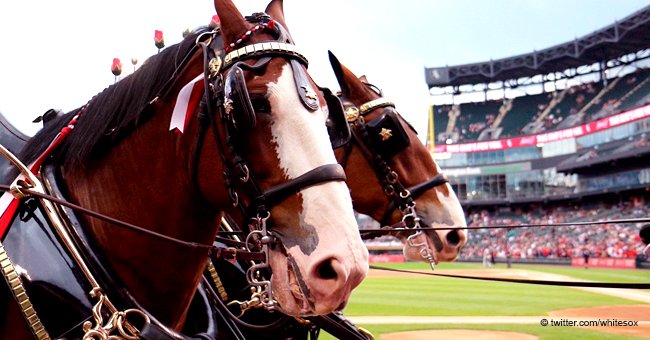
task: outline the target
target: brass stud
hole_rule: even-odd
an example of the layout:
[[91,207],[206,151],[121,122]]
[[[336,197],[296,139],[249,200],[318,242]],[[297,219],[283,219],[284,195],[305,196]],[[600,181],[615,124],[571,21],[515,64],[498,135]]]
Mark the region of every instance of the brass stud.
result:
[[318,99],[317,98],[316,93],[311,90],[304,85],[302,86],[301,86],[305,91],[305,97],[306,97],[314,101]]
[[222,61],[220,57],[216,56],[210,60],[208,66],[211,78],[212,77],[213,78],[217,76],[220,70],[222,65]]
[[224,106],[226,114],[229,116],[233,109],[233,101],[229,98],[226,97],[224,101]]
[[379,133],[380,137],[381,135],[382,141],[386,141],[387,140],[391,137],[392,137],[392,132],[390,129],[382,128]]
[[359,110],[358,108],[354,106],[351,106],[345,109],[345,116],[347,121],[349,122],[353,122],[357,120],[359,116]]

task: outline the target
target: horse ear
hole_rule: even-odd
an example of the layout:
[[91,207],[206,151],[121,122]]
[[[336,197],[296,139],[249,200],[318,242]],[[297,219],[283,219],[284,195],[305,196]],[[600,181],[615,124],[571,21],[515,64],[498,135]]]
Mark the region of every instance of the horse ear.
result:
[[286,30],[289,37],[293,42],[293,38],[290,36],[289,29],[286,23],[284,14],[283,5],[283,0],[272,0],[266,7],[265,11],[268,15],[282,26]]
[[224,42],[226,46],[234,42],[244,33],[249,29],[249,25],[232,1],[233,0],[214,0],[215,9],[218,14],[221,21],[221,29]]
[[340,87],[343,95],[349,95],[350,91],[348,85],[346,81],[344,72],[343,67],[338,59],[332,52],[328,50],[329,60],[334,72]]
[[368,84],[369,83],[367,79],[366,75],[363,75],[358,78],[361,82]]
[[341,88],[341,91],[344,96],[359,98],[369,98],[369,94],[370,92],[365,84],[351,71],[341,63],[331,51],[328,51],[330,61],[337,79]]
[[288,26],[286,24],[284,15],[283,4],[283,0],[272,0],[267,6],[265,10],[265,13],[269,14],[274,20],[281,24],[284,28],[288,30]]

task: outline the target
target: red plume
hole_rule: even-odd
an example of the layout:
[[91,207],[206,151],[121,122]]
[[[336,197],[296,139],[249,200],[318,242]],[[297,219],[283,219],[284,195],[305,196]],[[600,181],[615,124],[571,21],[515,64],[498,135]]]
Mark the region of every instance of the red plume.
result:
[[121,62],[119,58],[114,58],[113,61],[111,68],[112,73],[116,76],[118,76],[121,74],[122,70],[122,66]]
[[221,22],[219,17],[216,13],[212,18],[210,22],[209,26],[211,29],[215,29],[215,28],[220,26],[221,24]]
[[154,38],[155,46],[159,49],[163,48],[165,45],[163,36],[163,32],[159,30],[155,30],[155,34]]

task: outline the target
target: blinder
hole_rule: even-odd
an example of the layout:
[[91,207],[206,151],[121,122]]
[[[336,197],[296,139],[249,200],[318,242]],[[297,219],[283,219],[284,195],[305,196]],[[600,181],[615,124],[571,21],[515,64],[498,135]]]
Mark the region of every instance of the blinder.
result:
[[410,145],[410,140],[399,119],[395,111],[391,109],[385,109],[383,114],[378,118],[373,120],[366,124],[366,127],[371,141],[376,151],[385,159],[389,159]]
[[[237,65],[233,65],[225,80],[224,88],[225,94],[225,107],[226,113],[232,121],[234,126],[238,131],[243,132],[247,131],[253,128],[256,124],[255,109],[252,103],[246,84],[242,68]],[[320,88],[327,103],[329,113],[326,124],[331,143],[333,148],[338,148],[345,145],[350,141],[351,137],[350,129],[345,117],[342,103],[338,97],[332,94],[330,90],[326,88]]]
[[255,112],[251,101],[242,69],[237,65],[233,65],[225,80],[224,88],[225,96],[225,102],[224,104],[226,113],[230,118],[235,128],[242,132],[248,131],[254,127],[256,123]]
[[342,101],[327,88],[320,88],[326,101],[328,108],[328,116],[326,122],[328,132],[332,146],[335,149],[343,146],[349,143],[351,136],[350,128],[345,116]]

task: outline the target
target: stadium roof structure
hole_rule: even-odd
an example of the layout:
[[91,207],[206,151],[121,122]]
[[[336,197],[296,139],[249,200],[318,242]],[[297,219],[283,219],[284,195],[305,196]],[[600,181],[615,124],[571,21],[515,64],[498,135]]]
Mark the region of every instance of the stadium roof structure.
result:
[[559,72],[584,66],[611,60],[650,48],[650,5],[614,23],[575,40],[530,53],[490,61],[460,65],[429,68],[425,67],[425,77],[428,88],[490,83]]

